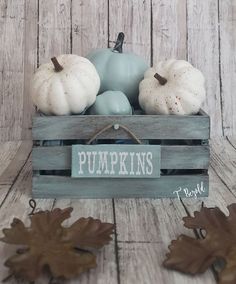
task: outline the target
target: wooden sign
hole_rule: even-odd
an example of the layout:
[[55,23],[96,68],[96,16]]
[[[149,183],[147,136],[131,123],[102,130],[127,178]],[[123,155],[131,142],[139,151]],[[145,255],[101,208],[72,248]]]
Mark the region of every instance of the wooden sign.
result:
[[99,178],[97,177],[106,178],[160,178],[160,145],[120,145],[108,144],[106,145],[72,145],[72,177],[87,178]]

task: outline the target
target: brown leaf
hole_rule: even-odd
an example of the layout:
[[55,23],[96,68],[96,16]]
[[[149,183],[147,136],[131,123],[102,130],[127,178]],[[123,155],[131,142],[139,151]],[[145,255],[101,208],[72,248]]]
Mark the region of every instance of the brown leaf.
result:
[[103,223],[90,217],[88,218],[82,218],[78,220],[67,229],[61,225],[63,221],[69,218],[73,208],[67,208],[63,210],[57,208],[52,211],[41,211],[31,216],[31,224],[29,228],[25,227],[22,221],[18,219],[14,219],[10,229],[3,229],[4,236],[1,240],[10,244],[21,244],[27,247],[21,254],[14,255],[7,260],[5,264],[15,276],[30,281],[36,280],[40,275],[45,266],[49,267],[52,276],[56,278],[59,277],[69,279],[76,276],[89,269],[96,267],[96,257],[89,251],[78,250],[77,247],[86,247],[99,248],[109,243],[114,228],[114,224]]
[[109,243],[112,239],[110,235],[113,231],[114,227],[114,225],[109,223],[103,223],[99,220],[96,220],[90,217],[91,218],[82,218],[78,220],[67,229],[66,228],[65,237],[66,239],[70,239],[74,244],[75,246],[84,247],[82,248],[87,247],[100,248],[105,245]]
[[178,270],[185,273],[194,274],[203,272],[217,260],[222,259],[227,263],[219,274],[219,284],[236,284],[236,204],[232,204],[227,207],[229,212],[229,216],[227,216],[218,208],[208,208],[204,207],[198,212],[194,212],[194,217],[183,217],[184,224],[187,228],[194,229],[203,229],[206,231],[206,235],[204,239],[196,239],[183,235],[179,236],[177,240],[172,241],[171,245],[169,246],[170,252],[163,264],[167,268]]

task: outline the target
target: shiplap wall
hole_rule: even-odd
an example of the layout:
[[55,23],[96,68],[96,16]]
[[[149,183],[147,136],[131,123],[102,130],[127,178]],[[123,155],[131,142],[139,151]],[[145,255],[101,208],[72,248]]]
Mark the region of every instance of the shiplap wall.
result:
[[52,56],[64,53],[73,53],[85,56],[91,48],[112,46],[119,30],[126,33],[125,48],[143,56],[151,64],[155,65],[159,60],[170,58],[187,59],[202,71],[206,77],[207,99],[204,108],[211,116],[211,135],[236,135],[236,0],[49,0],[0,0],[1,13],[0,18],[0,83],[1,89],[0,104],[0,141],[30,139],[31,135],[31,119],[34,111],[29,94],[29,83],[31,75],[37,66],[49,60]]

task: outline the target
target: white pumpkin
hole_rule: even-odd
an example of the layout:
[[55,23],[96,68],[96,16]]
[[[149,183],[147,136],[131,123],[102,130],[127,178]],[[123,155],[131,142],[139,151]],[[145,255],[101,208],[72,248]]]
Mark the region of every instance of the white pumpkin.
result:
[[77,114],[81,113],[95,102],[100,86],[100,78],[93,64],[86,58],[75,55],[65,54],[51,59],[51,63],[44,64],[39,67],[34,74],[31,86],[31,95],[34,103],[38,108],[41,111],[46,114],[60,115]]
[[169,114],[182,115],[195,114],[199,112],[201,106],[205,99],[206,95],[204,83],[205,80],[203,74],[197,69],[192,66],[189,62],[182,60],[173,60],[161,61],[157,66],[157,68],[151,68],[146,71],[144,77],[139,86],[139,104],[146,114]]

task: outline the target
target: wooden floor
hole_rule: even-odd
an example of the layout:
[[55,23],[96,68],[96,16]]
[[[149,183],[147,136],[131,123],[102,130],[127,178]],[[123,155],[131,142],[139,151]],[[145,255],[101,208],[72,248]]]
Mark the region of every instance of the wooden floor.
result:
[[[91,216],[117,224],[113,242],[98,253],[98,267],[81,276],[79,280],[69,281],[65,283],[107,284],[120,283],[154,284],[158,283],[201,284],[215,283],[214,275],[210,269],[204,274],[193,278],[181,274],[177,272],[169,271],[161,267],[167,251],[168,244],[181,233],[194,236],[193,232],[184,228],[181,220],[186,214],[186,210],[192,213],[200,208],[202,200],[208,206],[217,206],[227,212],[226,206],[236,201],[236,139],[224,138],[215,138],[211,143],[210,191],[210,197],[201,199],[184,199],[183,201],[166,199],[159,200],[153,199],[105,200],[36,200],[40,209],[51,209],[55,207],[62,207],[73,206],[74,210],[72,214],[71,222],[81,216]],[[29,210],[28,203],[31,193],[31,142],[27,141],[9,142],[0,144],[0,228],[9,227],[14,215],[27,222]],[[0,280],[9,274],[3,264],[5,260],[16,249],[0,242]],[[48,283],[45,279],[41,279],[35,283]],[[17,283],[13,280],[7,283]]]

